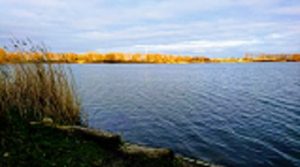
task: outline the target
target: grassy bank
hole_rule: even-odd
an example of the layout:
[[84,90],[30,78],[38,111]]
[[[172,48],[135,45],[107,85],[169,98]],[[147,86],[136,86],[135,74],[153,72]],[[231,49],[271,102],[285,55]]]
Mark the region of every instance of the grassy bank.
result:
[[93,141],[87,140],[81,136],[64,133],[53,128],[40,125],[33,126],[29,124],[21,118],[18,119],[14,118],[10,124],[5,124],[1,123],[0,140],[0,166],[13,166],[11,167],[20,166],[92,166],[115,167],[121,167],[125,166],[132,167],[138,167],[142,166],[146,167],[169,166],[188,166],[184,163],[177,159],[171,161],[167,161],[164,159],[151,159],[140,156],[136,156],[132,157],[124,156],[116,151],[111,150],[104,147]]

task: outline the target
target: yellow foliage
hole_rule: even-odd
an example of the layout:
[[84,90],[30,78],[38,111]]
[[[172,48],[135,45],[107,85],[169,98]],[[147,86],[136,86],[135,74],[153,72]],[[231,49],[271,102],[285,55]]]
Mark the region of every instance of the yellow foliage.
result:
[[3,63],[4,63],[6,56],[6,51],[4,49],[0,48],[0,64]]
[[241,58],[210,58],[202,56],[193,57],[189,56],[182,56],[162,54],[157,53],[141,54],[139,53],[131,54],[116,52],[114,52],[103,54],[95,52],[89,52],[81,54],[71,53],[49,53],[43,54],[38,52],[34,52],[25,54],[18,52],[7,52],[3,49],[0,48],[0,63],[7,63],[30,62],[46,62],[44,61],[55,63],[154,63],[175,64],[198,63],[207,63],[236,62],[275,62],[296,61],[300,61],[300,54],[258,54],[260,55],[245,54],[245,56]]

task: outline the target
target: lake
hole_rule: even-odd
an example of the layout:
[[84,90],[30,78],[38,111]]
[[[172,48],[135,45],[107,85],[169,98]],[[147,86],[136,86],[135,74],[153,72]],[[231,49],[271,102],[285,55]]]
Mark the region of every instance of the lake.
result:
[[90,127],[97,128],[119,133],[128,141],[156,147],[165,147],[172,148],[176,153],[187,156],[206,160],[227,166],[240,166],[244,167],[263,166],[300,166],[300,63],[251,63],[247,64],[201,64],[179,65],[129,64],[99,64],[71,65],[81,98],[83,111],[88,113],[88,122]]

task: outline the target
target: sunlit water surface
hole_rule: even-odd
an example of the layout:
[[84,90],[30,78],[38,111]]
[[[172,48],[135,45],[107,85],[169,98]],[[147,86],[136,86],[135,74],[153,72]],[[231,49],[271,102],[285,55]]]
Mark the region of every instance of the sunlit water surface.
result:
[[91,127],[103,129],[119,133],[128,141],[145,145],[171,148],[177,153],[188,156],[202,159],[229,166],[300,166],[300,63],[252,63],[250,64],[209,64],[187,65],[123,65],[117,64],[71,65],[73,70],[83,105],[83,110],[89,114],[88,120]]

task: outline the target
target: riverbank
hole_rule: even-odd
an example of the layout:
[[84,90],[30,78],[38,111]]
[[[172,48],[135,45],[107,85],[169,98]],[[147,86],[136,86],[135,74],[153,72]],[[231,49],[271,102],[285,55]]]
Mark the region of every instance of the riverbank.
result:
[[90,166],[121,167],[125,166],[136,167],[160,167],[207,167],[212,165],[203,161],[186,158],[178,156],[175,156],[171,150],[162,148],[149,148],[132,144],[126,143],[118,135],[107,132],[99,131],[77,126],[59,126],[52,124],[51,119],[46,119],[41,122],[34,122],[28,123],[20,118],[7,122],[1,122],[0,131],[1,146],[0,153],[0,166]]

